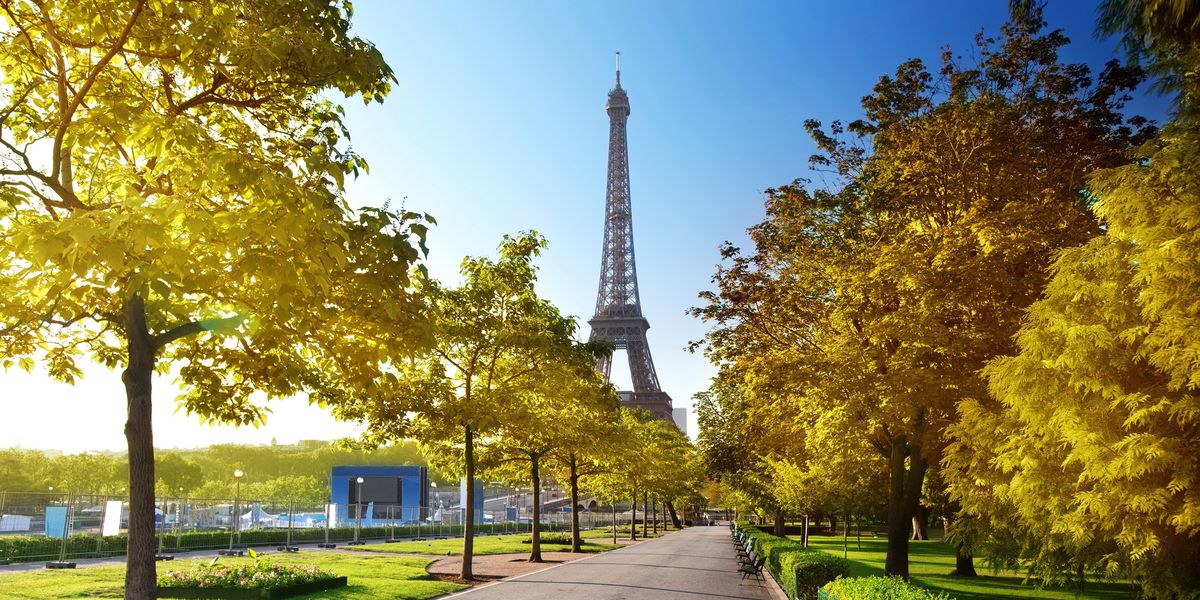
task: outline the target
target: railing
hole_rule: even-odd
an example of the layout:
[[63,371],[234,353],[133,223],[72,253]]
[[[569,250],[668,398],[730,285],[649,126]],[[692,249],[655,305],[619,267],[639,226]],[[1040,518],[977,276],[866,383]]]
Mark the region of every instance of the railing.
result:
[[[342,544],[353,541],[459,537],[463,535],[463,510],[455,508],[364,504],[318,504],[288,500],[168,497],[156,499],[155,521],[160,553],[256,546],[279,546],[312,543]],[[129,508],[127,498],[115,495],[0,492],[0,562],[26,562],[118,556],[125,553]],[[510,507],[499,510],[478,510],[474,531],[481,535],[526,532],[532,528],[529,513]],[[543,532],[570,531],[571,513],[557,511],[541,514]],[[580,512],[580,529],[609,526],[614,522],[612,512]],[[629,524],[629,514],[617,514],[617,523]]]

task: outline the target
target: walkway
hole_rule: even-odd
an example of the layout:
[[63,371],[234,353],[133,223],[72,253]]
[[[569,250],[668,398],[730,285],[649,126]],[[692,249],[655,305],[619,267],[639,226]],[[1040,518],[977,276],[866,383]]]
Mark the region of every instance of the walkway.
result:
[[484,585],[449,597],[466,600],[557,600],[566,598],[664,600],[705,599],[746,599],[767,600],[772,598],[771,583],[742,578],[738,573],[734,547],[727,527],[691,527],[660,538],[596,555],[490,585]]

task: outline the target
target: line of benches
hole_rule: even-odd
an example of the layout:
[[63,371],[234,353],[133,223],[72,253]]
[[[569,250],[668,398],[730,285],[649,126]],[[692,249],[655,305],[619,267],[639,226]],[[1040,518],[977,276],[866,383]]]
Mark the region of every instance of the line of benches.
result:
[[738,528],[735,523],[730,523],[731,535],[736,546],[739,563],[738,571],[744,579],[752,575],[765,581],[765,577],[762,573],[767,557],[757,554],[754,547],[756,539]]

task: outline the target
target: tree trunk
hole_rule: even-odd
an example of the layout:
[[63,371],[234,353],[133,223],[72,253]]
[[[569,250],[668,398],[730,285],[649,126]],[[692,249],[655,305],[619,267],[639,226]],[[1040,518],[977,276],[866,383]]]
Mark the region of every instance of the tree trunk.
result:
[[529,562],[543,562],[540,550],[540,536],[541,526],[540,522],[541,510],[541,500],[540,477],[539,467],[540,465],[540,453],[529,452],[531,467],[531,482],[534,493],[534,501],[532,513],[532,524],[531,553],[529,558]]
[[651,508],[653,513],[652,519],[653,525],[653,532],[657,537],[658,531],[658,520],[657,522],[658,514],[658,505],[657,500],[651,504]]
[[[978,575],[973,564],[973,554],[960,539],[953,543],[956,553],[956,568],[950,573],[952,576],[975,577]],[[944,533],[943,538],[949,537],[954,527],[954,517],[944,517]],[[952,510],[950,514],[954,514]]]
[[579,477],[577,469],[577,457],[573,452],[570,456],[570,471],[569,480],[571,501],[572,505],[571,518],[571,553],[577,553],[582,552],[580,533],[579,500],[578,491],[578,485]]
[[663,528],[664,533],[669,530],[669,522],[667,519],[666,502],[662,502],[662,509],[664,517]]
[[777,509],[774,516],[774,520],[773,535],[780,537],[785,537],[785,515],[782,509]]
[[927,464],[921,456],[919,447],[909,443],[906,436],[901,435],[893,439],[889,454],[889,499],[887,515],[887,552],[885,562],[885,573],[889,576],[901,577],[907,581],[909,577],[908,559],[909,533],[912,518],[916,512],[920,499],[922,485]]
[[918,505],[915,513],[912,518],[912,540],[921,541],[925,541],[929,539],[928,532],[928,518],[930,510],[924,506]]
[[125,594],[127,600],[152,600],[157,596],[155,561],[155,518],[154,493],[155,485],[152,425],[152,376],[155,362],[153,342],[147,327],[144,302],[136,293],[126,301],[123,307],[127,344],[127,366],[122,375],[127,398],[127,421],[125,427],[127,442],[129,473],[129,507]]
[[475,500],[474,496],[475,476],[475,463],[473,449],[474,432],[470,425],[465,425],[464,459],[466,483],[466,498],[464,504],[465,511],[464,518],[464,528],[463,557],[460,577],[465,580],[473,580],[472,566]]
[[631,521],[630,525],[631,531],[631,541],[637,541],[637,524],[636,519],[637,497],[636,489],[635,488],[632,494],[631,511]]
[[831,514],[828,516],[829,530],[831,534],[836,534],[837,526],[837,520],[835,515]]
[[682,529],[683,525],[680,520],[672,503],[669,500],[666,504],[666,507],[673,526],[677,529]]
[[844,559],[848,558],[848,538],[849,520],[849,516],[846,516],[843,523],[843,557]]
[[643,538],[648,537],[648,524],[647,520],[649,516],[648,503],[648,493],[643,490],[643,511],[642,532]]
[[615,504],[616,500],[614,499],[612,503],[612,521],[613,543],[615,545],[618,543],[617,538],[618,516],[617,509]]

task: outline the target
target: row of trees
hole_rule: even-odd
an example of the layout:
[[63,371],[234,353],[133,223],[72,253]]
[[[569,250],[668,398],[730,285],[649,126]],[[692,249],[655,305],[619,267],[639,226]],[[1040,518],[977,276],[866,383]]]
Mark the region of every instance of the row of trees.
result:
[[[228,0],[98,0],[94,2],[0,0],[0,297],[0,359],[4,367],[43,368],[57,380],[72,382],[80,376],[79,361],[90,360],[124,371],[130,507],[126,598],[155,597],[154,514],[156,475],[151,418],[153,373],[175,374],[185,411],[211,423],[257,424],[266,418],[261,399],[301,396],[367,426],[366,442],[380,445],[414,437],[471,483],[495,465],[525,463],[535,483],[544,461],[568,466],[567,480],[620,468],[619,487],[668,499],[685,488],[689,450],[682,436],[648,422],[626,428],[614,394],[590,369],[601,349],[574,341],[574,322],[535,294],[533,259],[545,243],[533,233],[504,240],[498,258],[465,260],[461,287],[447,287],[430,278],[421,264],[430,217],[411,212],[349,206],[343,180],[368,168],[352,150],[334,94],[381,102],[396,80],[377,49],[350,32],[350,3]],[[471,578],[473,495],[469,489],[462,577]],[[642,438],[643,430],[655,432],[653,444]]]
[[752,251],[726,245],[713,290],[693,313],[716,326],[701,345],[720,368],[711,390],[699,396],[700,446],[710,474],[757,506],[779,513],[852,515],[882,511],[888,524],[887,573],[907,577],[909,535],[921,537],[930,511],[943,517],[963,575],[973,575],[972,554],[983,552],[999,566],[1026,567],[1045,580],[1100,575],[1132,577],[1153,597],[1194,595],[1200,545],[1195,462],[1200,450],[1200,370],[1194,338],[1200,257],[1195,69],[1200,65],[1200,8],[1193,2],[1108,0],[1101,6],[1102,31],[1120,36],[1161,86],[1177,95],[1176,116],[1161,131],[1121,111],[1131,92],[1147,77],[1141,65],[1110,62],[1094,77],[1086,65],[1063,64],[1057,54],[1068,41],[1060,31],[1046,31],[1038,4],[1014,1],[1011,19],[994,39],[980,34],[970,62],[946,49],[936,73],[916,59],[903,64],[863,99],[865,118],[846,125],[806,124],[821,151],[811,162],[829,177],[822,187],[800,181],[768,191],[766,220],[751,229]]
[[[321,441],[310,446],[265,445],[261,446],[226,444],[188,450],[155,451],[156,493],[160,496],[204,498],[231,498],[234,493],[233,471],[238,468],[247,474],[242,487],[245,497],[287,500],[317,506],[329,500],[329,473],[334,465],[367,464],[381,465],[426,464],[416,442],[403,442],[373,449],[363,449]],[[0,492],[45,492],[51,488],[61,493],[104,494],[121,494],[128,489],[128,461],[123,453],[86,453],[66,455],[52,455],[36,450],[0,449]],[[434,472],[430,478],[443,483],[449,480]]]

